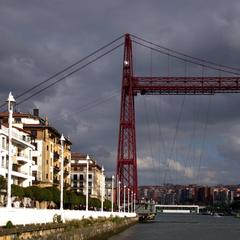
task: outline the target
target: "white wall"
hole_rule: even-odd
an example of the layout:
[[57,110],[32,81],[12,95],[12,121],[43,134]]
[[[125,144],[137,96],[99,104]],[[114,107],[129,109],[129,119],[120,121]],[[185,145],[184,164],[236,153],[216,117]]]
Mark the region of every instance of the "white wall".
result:
[[62,212],[59,210],[40,209],[22,208],[13,208],[9,210],[10,209],[4,208],[0,208],[0,226],[2,226],[6,225],[7,221],[11,221],[14,225],[21,224],[29,224],[44,223],[53,222],[53,218],[55,214],[62,215],[62,219],[67,220],[74,220],[72,219],[80,220],[83,218],[87,218],[91,217],[96,218],[101,217],[105,217],[109,218],[111,216],[115,217],[116,216],[123,218],[124,217],[136,217],[135,213],[104,212],[90,211],[87,212],[82,210],[63,210]]

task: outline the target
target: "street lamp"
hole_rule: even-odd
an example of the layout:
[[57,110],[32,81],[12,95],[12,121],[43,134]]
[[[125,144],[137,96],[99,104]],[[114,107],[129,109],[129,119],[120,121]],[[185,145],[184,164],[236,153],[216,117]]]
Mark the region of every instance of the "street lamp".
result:
[[128,214],[129,212],[130,205],[129,207],[130,202],[129,204],[130,197],[129,194],[130,196],[130,189],[129,188],[127,189],[128,193]]
[[60,202],[60,210],[63,210],[63,182],[64,166],[64,143],[65,139],[62,133],[60,140],[61,142],[61,187]]
[[87,162],[86,166],[87,164],[86,175],[86,211],[88,211],[88,183],[89,185],[88,180],[88,176],[89,166],[89,162],[90,158],[88,154],[86,157],[86,162]]
[[133,212],[133,191],[131,191],[131,212]]
[[8,176],[7,193],[7,208],[11,208],[11,183],[12,165],[12,130],[13,112],[13,105],[15,101],[15,100],[11,92],[10,92],[7,100],[6,101],[8,104],[8,110],[9,114],[8,123],[9,123],[8,136],[9,141],[8,144]]
[[111,205],[112,212],[113,212],[113,208],[114,194],[114,174],[112,177],[112,186],[111,199],[112,200]]
[[124,212],[125,214],[125,209],[126,205],[125,207],[126,201],[126,185],[124,185],[124,205],[123,203]]
[[104,169],[103,165],[101,171],[102,175],[101,188],[101,210],[103,213],[103,209],[104,195],[104,186],[105,188],[104,183]]
[[133,207],[134,211],[135,213],[136,207],[136,193],[134,193],[134,209]]
[[118,184],[118,209],[120,213],[120,189],[121,181],[119,181]]

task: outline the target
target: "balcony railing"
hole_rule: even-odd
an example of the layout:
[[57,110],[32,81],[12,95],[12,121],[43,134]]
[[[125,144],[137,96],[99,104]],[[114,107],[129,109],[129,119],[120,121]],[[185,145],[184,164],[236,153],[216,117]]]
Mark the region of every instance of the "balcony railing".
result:
[[54,151],[54,161],[58,161],[59,160],[59,156],[58,152]]
[[70,164],[68,163],[70,162],[68,158],[65,157],[64,160],[64,165]]
[[60,182],[57,178],[53,178],[53,183],[55,184],[59,184]]
[[54,175],[55,174],[59,173],[60,169],[58,166],[54,166],[53,171]]
[[29,155],[25,153],[19,152],[17,153],[17,157],[22,157],[28,159],[29,159]]

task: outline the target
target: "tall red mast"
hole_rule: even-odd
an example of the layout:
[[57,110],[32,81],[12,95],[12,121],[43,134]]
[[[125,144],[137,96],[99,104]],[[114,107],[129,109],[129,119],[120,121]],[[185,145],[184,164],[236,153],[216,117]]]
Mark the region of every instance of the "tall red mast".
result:
[[135,121],[134,96],[133,87],[133,72],[132,49],[132,43],[129,34],[125,34],[125,39],[124,51],[123,66],[122,87],[121,98],[121,104],[119,136],[118,146],[117,163],[117,180],[121,182],[121,190],[120,201],[123,202],[123,189],[125,185],[130,191],[136,194],[137,192],[137,172],[136,149],[136,144]]

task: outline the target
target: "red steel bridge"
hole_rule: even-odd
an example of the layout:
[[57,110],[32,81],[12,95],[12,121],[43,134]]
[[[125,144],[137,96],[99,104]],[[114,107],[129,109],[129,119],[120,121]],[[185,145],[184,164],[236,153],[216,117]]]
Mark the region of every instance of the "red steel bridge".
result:
[[[125,34],[123,65],[121,98],[120,121],[117,158],[117,167],[116,172],[117,180],[120,181],[120,202],[123,203],[123,198],[124,186],[130,189],[133,193],[137,195],[138,184],[137,167],[136,144],[135,110],[134,99],[137,95],[197,95],[197,94],[206,95],[220,93],[236,93],[240,92],[240,77],[236,76],[226,77],[219,76],[211,77],[181,77],[183,76],[175,77],[160,77],[136,76],[134,72],[133,61],[133,51],[132,49],[133,41],[130,34]],[[215,70],[220,70],[215,67],[214,66]],[[204,66],[204,61],[201,66]]]

